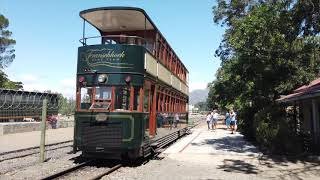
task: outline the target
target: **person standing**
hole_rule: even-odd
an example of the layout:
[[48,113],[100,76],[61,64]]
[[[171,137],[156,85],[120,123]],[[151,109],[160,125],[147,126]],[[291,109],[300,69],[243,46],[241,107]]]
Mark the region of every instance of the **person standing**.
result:
[[52,115],[49,115],[47,119],[52,128],[52,129],[56,129],[57,127],[57,119],[54,114],[50,114]]
[[157,123],[157,128],[161,128],[163,124],[163,115],[162,114],[158,112],[156,117]]
[[225,121],[227,129],[231,128],[230,127],[230,122],[231,118],[230,120],[230,115],[228,111],[227,112],[225,116]]
[[213,121],[213,129],[215,130],[217,128],[217,124],[219,115],[217,112],[217,110],[214,110],[213,113],[213,119],[212,117]]
[[179,115],[177,112],[174,117],[174,128],[177,128],[177,126],[179,122]]
[[209,112],[206,117],[207,127],[208,125],[208,130],[210,130],[210,125],[211,117],[211,113]]
[[237,127],[236,122],[236,114],[232,109],[230,112],[230,117],[231,121],[230,122],[231,132],[232,130],[231,134],[234,134],[235,129],[236,131],[236,125]]

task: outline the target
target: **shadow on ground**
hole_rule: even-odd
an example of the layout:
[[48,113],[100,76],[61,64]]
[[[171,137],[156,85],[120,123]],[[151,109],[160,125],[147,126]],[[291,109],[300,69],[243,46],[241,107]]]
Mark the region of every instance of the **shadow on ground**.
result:
[[258,172],[258,168],[255,166],[251,164],[241,160],[227,159],[223,160],[224,164],[219,166],[218,165],[218,169],[223,169],[224,171],[231,172],[235,172],[249,174],[257,174]]
[[196,143],[191,143],[191,145],[196,146],[211,145],[214,149],[223,151],[241,153],[257,153],[259,152],[256,147],[244,140],[243,136],[239,135],[236,135],[232,136],[226,136],[221,138],[215,139],[206,139],[202,142]]

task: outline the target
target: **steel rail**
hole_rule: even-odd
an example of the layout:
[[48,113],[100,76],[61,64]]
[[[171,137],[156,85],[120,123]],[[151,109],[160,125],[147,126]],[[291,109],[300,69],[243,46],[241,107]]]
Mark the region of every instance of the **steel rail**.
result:
[[87,165],[93,161],[90,160],[79,164],[75,166],[64,170],[54,174],[41,179],[42,180],[51,180],[65,175],[81,168]]
[[90,179],[91,180],[98,180],[107,175],[113,172],[122,167],[122,164],[119,164],[113,167],[107,171],[96,176]]
[[[21,158],[29,156],[36,154],[39,154],[39,152],[34,152],[30,153],[17,156],[7,158],[1,159],[0,158],[0,162],[6,161],[9,160]],[[59,149],[70,147],[74,146],[72,145],[66,145],[64,146],[63,146],[51,149],[46,149],[45,152],[50,151],[56,150]]]
[[[37,146],[34,146],[32,147],[21,149],[10,151],[0,153],[0,157],[2,155],[13,154],[11,153],[16,153],[24,151],[36,149],[41,147]],[[66,143],[73,142],[73,140],[67,140],[69,141],[64,141],[56,143],[48,144],[45,146],[48,147],[52,146]]]

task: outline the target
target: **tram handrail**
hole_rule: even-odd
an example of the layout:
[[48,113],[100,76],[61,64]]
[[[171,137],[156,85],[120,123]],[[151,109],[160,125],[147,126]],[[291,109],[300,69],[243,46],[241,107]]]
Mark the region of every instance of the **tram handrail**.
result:
[[[141,45],[145,45],[146,41],[144,38],[137,36],[118,35],[106,35],[104,36],[94,36],[82,38],[78,41],[84,46],[88,45],[87,44],[87,40],[89,39],[102,38],[102,43],[103,44],[112,44],[112,42],[111,40],[115,40],[111,38],[123,38],[124,38],[122,43],[121,41],[119,44],[130,44]],[[136,41],[136,40],[140,40],[140,44],[139,41]],[[109,43],[108,42],[108,40],[110,40]],[[107,39],[108,38],[110,38],[111,39]],[[130,39],[131,42],[129,42]],[[106,39],[103,39],[104,38],[106,38]],[[128,42],[127,40],[128,39]]]

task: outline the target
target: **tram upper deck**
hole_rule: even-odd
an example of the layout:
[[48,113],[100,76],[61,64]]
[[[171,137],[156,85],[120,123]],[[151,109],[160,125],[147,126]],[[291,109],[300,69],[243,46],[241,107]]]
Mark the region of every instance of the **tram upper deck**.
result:
[[[109,72],[115,71],[124,72],[129,72],[129,67],[119,67],[120,60],[126,57],[132,57],[137,56],[137,51],[145,51],[140,59],[143,59],[144,62],[137,62],[131,59],[127,64],[144,64],[143,70],[165,82],[186,95],[188,94],[188,71],[149,17],[144,10],[138,8],[124,7],[107,7],[103,8],[97,8],[81,11],[80,16],[84,21],[83,31],[84,29],[83,37],[80,41],[84,46],[79,48],[79,57],[86,60],[90,65],[96,67],[92,69],[98,69],[98,64],[102,64],[103,60],[105,65],[108,58],[108,65],[113,68]],[[100,34],[99,36],[89,37],[85,37],[85,28],[86,21],[98,30]],[[87,68],[78,65],[78,73],[86,73]],[[91,44],[89,40],[99,39],[100,43]],[[135,66],[131,68],[136,70],[141,69]],[[122,66],[126,64],[121,64]]]

